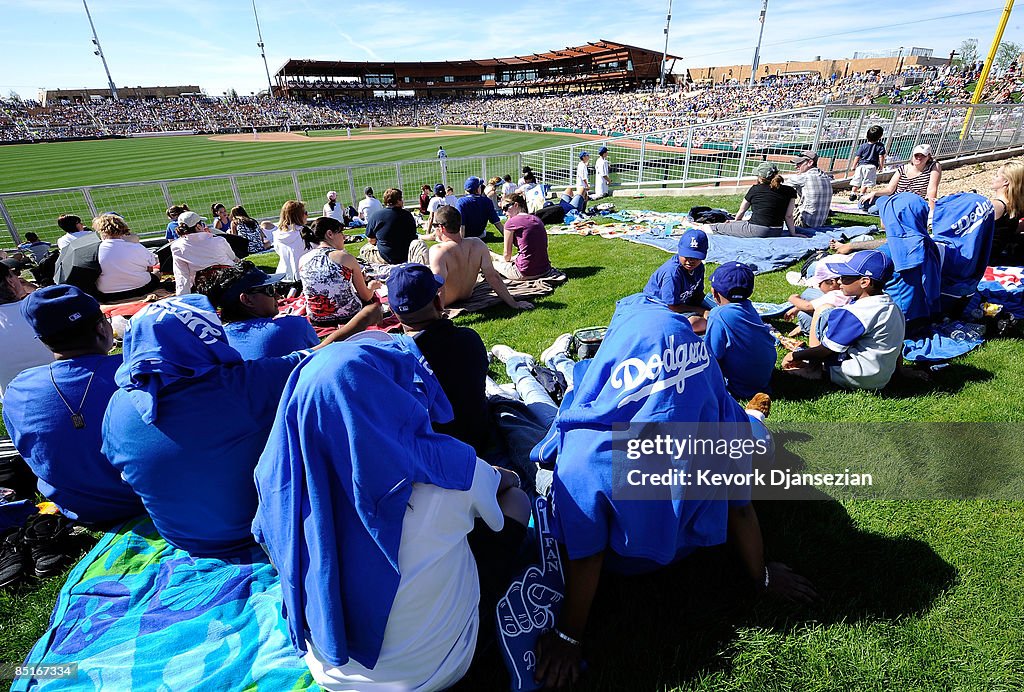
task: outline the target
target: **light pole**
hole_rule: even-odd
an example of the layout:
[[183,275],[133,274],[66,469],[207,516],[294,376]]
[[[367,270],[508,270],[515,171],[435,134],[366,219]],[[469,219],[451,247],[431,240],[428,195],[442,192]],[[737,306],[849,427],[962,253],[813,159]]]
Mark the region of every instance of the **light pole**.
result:
[[86,0],[82,0],[93,35],[92,43],[95,45],[94,54],[100,57],[102,63],[108,80],[108,85],[111,93],[111,97],[116,101],[118,98],[116,87],[113,81],[101,47],[91,15]]
[[255,1],[256,0],[252,0],[252,3],[258,36],[258,41],[257,45],[260,49],[265,68],[268,84],[268,96],[272,99],[274,98],[273,89],[273,84],[270,75],[264,49],[264,44],[261,33]]
[[763,34],[766,12],[768,4],[768,0],[763,0],[762,6],[759,17],[760,26],[758,42],[754,54],[749,85],[753,86],[755,82],[756,71],[759,64],[759,55]]
[[665,38],[662,63],[661,67],[660,84],[660,88],[664,88],[665,84],[667,67],[667,52],[669,41],[669,31],[671,16],[672,0],[669,0],[667,16],[664,31]]

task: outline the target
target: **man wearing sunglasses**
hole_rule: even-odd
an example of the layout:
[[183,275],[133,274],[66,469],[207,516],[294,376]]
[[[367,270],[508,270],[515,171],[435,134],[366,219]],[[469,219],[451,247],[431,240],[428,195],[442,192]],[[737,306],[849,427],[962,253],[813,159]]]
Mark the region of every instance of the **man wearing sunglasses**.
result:
[[[321,342],[312,326],[306,318],[293,315],[280,316],[275,289],[284,277],[283,273],[268,275],[250,262],[244,261],[230,267],[223,267],[197,280],[195,292],[204,294],[219,311],[229,345],[236,349],[244,360],[284,356],[297,351],[319,347]],[[364,311],[327,337],[324,343],[331,343],[363,330],[368,325],[359,323]]]
[[847,262],[832,265],[832,269],[839,274],[842,292],[853,299],[847,306],[822,310],[813,316],[808,347],[789,354],[782,360],[783,370],[809,379],[818,379],[825,375],[836,385],[858,389],[880,389],[887,385],[901,362],[906,321],[900,309],[884,291],[885,284],[893,274],[893,261],[884,253],[877,250],[865,250],[852,254]]

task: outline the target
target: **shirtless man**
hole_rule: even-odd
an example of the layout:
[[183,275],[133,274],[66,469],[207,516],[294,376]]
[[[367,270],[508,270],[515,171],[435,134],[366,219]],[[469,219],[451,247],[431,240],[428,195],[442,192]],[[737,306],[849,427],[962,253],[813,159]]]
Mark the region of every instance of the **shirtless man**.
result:
[[430,248],[429,256],[431,271],[445,280],[440,292],[442,308],[470,297],[481,273],[495,292],[506,304],[515,309],[532,309],[534,304],[524,301],[516,301],[510,294],[501,277],[493,267],[487,245],[479,238],[463,238],[460,231],[462,220],[458,210],[450,206],[437,208],[434,214],[434,225],[440,233],[440,243]]

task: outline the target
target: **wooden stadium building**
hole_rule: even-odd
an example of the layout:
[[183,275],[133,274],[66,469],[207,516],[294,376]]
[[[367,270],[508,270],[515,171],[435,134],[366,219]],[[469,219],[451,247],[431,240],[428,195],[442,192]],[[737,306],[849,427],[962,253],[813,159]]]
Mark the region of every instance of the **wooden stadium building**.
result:
[[[631,88],[655,83],[660,77],[662,53],[606,40],[601,40],[583,45],[529,55],[500,58],[435,62],[356,62],[289,59],[276,73],[275,95],[305,99],[328,98],[343,95],[368,97],[392,92],[402,95],[441,97],[480,94],[531,94],[597,91],[613,88]],[[677,57],[668,56],[670,70]]]

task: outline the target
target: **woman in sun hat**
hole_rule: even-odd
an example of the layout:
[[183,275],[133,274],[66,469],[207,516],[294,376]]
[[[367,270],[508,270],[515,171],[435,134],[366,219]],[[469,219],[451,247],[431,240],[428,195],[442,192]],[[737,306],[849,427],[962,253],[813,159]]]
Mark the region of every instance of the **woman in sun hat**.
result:
[[[786,230],[791,237],[797,235],[794,220],[794,213],[797,194],[794,188],[782,184],[784,180],[776,164],[766,161],[758,165],[754,172],[759,180],[748,189],[737,213],[735,221],[713,224],[710,229],[716,234],[736,237],[757,238],[782,237]],[[748,208],[751,212],[749,220],[742,220]]]

